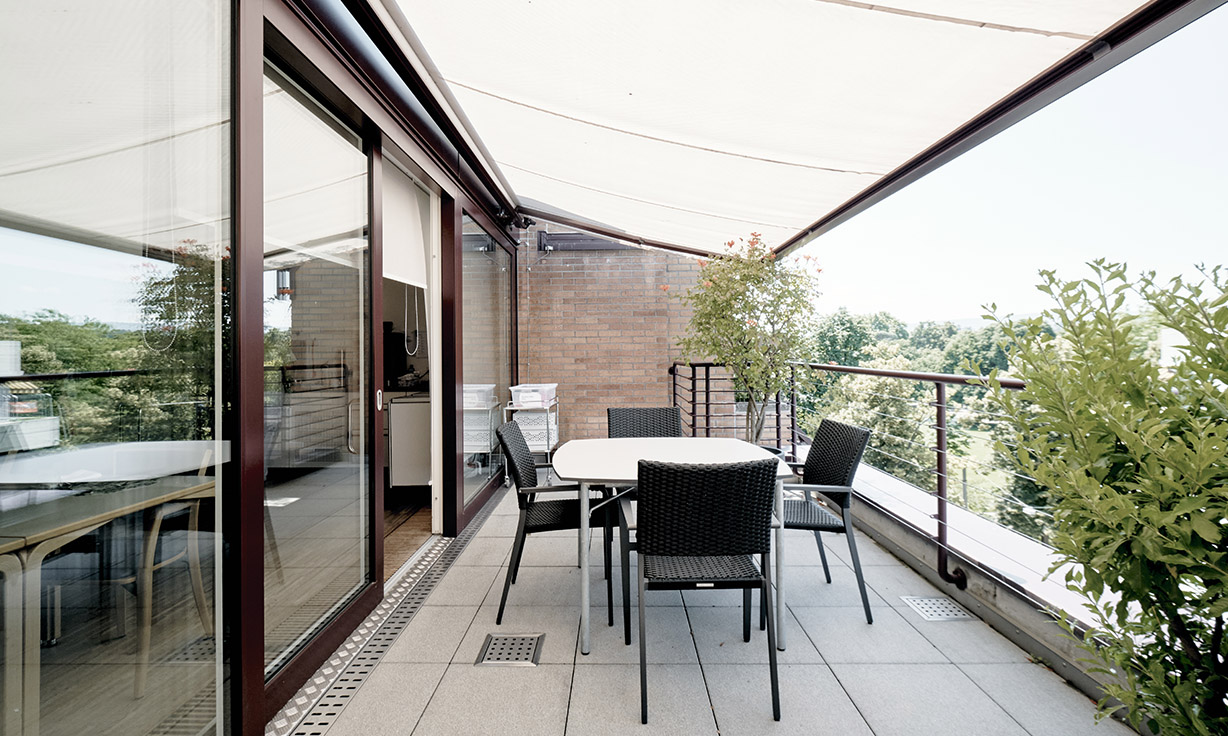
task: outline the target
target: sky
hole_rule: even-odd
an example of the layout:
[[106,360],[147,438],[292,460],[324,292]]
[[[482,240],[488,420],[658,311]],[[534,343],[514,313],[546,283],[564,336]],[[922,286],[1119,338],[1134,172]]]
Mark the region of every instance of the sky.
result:
[[996,303],[1002,313],[1034,314],[1051,305],[1035,287],[1039,269],[1053,269],[1064,280],[1088,276],[1085,263],[1098,257],[1129,264],[1131,272],[1154,270],[1161,276],[1196,275],[1195,264],[1222,264],[1228,252],[1223,216],[1228,209],[1228,41],[1228,7],[1221,7],[807,245],[800,252],[816,257],[822,268],[820,310],[865,313],[887,310],[907,322],[977,319],[986,304]]

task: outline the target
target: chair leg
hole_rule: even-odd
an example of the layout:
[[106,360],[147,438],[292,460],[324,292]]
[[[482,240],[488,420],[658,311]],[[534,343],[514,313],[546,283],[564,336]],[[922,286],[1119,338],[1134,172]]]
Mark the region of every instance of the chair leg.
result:
[[781,720],[775,625],[771,609],[770,553],[762,556],[763,579],[761,585],[761,592],[766,612],[771,688],[773,711],[773,716],[775,721]]
[[751,588],[743,588],[743,630],[744,642],[749,642],[751,638],[750,625],[751,609],[752,605]]
[[625,644],[629,646],[631,641],[630,586],[630,545],[629,530],[625,520],[620,513],[620,573],[621,577],[624,624]]
[[868,624],[872,624],[873,620],[858,554],[855,543],[851,515],[846,510],[844,522],[850,554]]
[[814,534],[826,580],[829,585],[831,582],[831,577],[827,559],[823,542],[820,536],[821,532],[815,529]]
[[640,670],[641,698],[641,724],[647,724],[648,718],[647,683],[646,658],[645,613],[645,580],[641,564],[638,573],[638,607]]
[[164,505],[151,512],[143,540],[136,577],[136,591],[139,603],[139,623],[136,670],[134,686],[134,698],[143,698],[147,682],[152,630],[152,585],[156,551],[159,534],[165,511]]
[[522,509],[519,516],[518,526],[512,552],[508,564],[508,570],[505,577],[505,582],[497,615],[496,624],[501,624],[510,587],[515,579],[524,545],[525,536],[526,513]]
[[612,511],[614,505],[608,504],[605,510],[604,539],[604,569],[607,588],[607,600],[608,626],[614,626],[613,595],[612,560],[613,520]]
[[[759,627],[761,631],[765,630],[767,618],[766,611],[764,607],[764,594],[761,590],[760,599],[760,616]],[[769,588],[767,595],[770,595],[771,592]]]
[[193,501],[190,506],[188,532],[188,558],[190,577],[197,609],[205,634],[211,637],[214,633],[211,610],[207,602],[203,582],[199,541],[200,534],[199,527],[200,501]]

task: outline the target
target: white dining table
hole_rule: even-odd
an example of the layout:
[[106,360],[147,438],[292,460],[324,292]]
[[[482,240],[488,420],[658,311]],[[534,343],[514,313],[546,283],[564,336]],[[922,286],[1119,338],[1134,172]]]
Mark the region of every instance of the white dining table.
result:
[[[651,460],[689,464],[742,462],[777,457],[768,450],[738,439],[703,437],[670,437],[666,438],[611,438],[572,440],[558,448],[553,457],[554,472],[559,478],[580,484],[580,514],[579,545],[581,592],[581,653],[587,655],[590,651],[590,593],[589,589],[590,485],[628,486],[637,483],[639,460]],[[778,649],[785,650],[784,626],[780,625],[785,618],[785,606],[783,576],[783,527],[775,523],[776,533],[776,634]],[[779,458],[775,496],[775,519],[783,518],[783,482],[793,474],[788,465]]]

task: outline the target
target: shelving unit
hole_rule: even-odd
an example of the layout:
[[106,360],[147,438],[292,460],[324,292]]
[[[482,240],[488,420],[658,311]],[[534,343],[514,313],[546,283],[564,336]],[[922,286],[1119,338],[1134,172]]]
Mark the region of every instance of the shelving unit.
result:
[[522,406],[510,402],[503,407],[503,422],[515,420],[519,426],[531,451],[537,453],[544,453],[548,461],[559,440],[559,402],[557,398],[542,406]]

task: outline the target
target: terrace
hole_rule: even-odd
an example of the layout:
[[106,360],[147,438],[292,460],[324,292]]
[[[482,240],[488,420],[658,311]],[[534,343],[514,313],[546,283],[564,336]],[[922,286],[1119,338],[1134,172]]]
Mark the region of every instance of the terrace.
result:
[[[803,531],[786,532],[791,585],[787,621],[789,645],[780,655],[782,721],[772,720],[763,632],[754,629],[750,643],[742,643],[739,598],[735,591],[689,593],[649,592],[649,725],[639,725],[638,642],[625,646],[620,626],[605,626],[605,590],[599,565],[593,569],[593,641],[590,655],[579,654],[574,533],[560,532],[532,536],[501,627],[494,620],[516,524],[516,502],[508,491],[475,533],[451,543],[464,548],[440,577],[430,548],[405,568],[407,576],[431,580],[432,591],[419,599],[391,580],[388,601],[364,630],[375,631],[385,620],[409,619],[398,635],[376,634],[377,645],[363,651],[353,640],[317,677],[311,689],[271,722],[267,734],[507,734],[665,733],[670,734],[896,734],[1109,736],[1134,733],[1112,718],[1096,723],[1094,702],[977,617],[929,622],[900,597],[943,598],[947,595],[864,535],[858,546],[875,616],[874,625],[866,625],[843,541],[828,535],[832,583],[825,584],[812,535]],[[543,634],[538,666],[476,666],[487,634]],[[317,686],[333,677],[338,681],[316,705]],[[600,556],[600,540],[594,539],[592,555]]]
[[[13,70],[0,137],[0,333],[0,736],[78,734],[613,733],[1128,734],[1122,720],[1095,720],[1104,681],[1055,619],[1068,614],[1082,631],[1087,604],[1052,575],[1055,506],[993,446],[1010,428],[958,371],[971,354],[918,339],[930,319],[962,321],[975,313],[921,313],[951,294],[1024,312],[1002,274],[1065,268],[1102,255],[1150,269],[1156,250],[1193,262],[1223,260],[1220,223],[1198,229],[1196,214],[1223,200],[1222,103],[1224,0],[969,3],[964,0],[783,0],[774,3],[403,0],[120,1],[109,5],[32,3],[5,10],[0,43]],[[764,632],[740,642],[738,596],[729,592],[649,593],[650,725],[638,724],[637,649],[606,623],[600,564],[582,581],[574,531],[533,535],[502,626],[495,613],[513,544],[517,510],[494,429],[518,415],[535,451],[607,435],[607,407],[679,407],[686,435],[736,437],[746,408],[719,365],[679,362],[694,304],[677,299],[732,238],[762,232],[771,254],[741,263],[789,263],[813,255],[826,272],[822,307],[831,335],[885,307],[849,294],[895,297],[893,312],[855,350],[835,339],[792,364],[796,374],[843,375],[775,396],[764,440],[799,460],[820,417],[873,429],[854,487],[857,534],[875,622],[866,624],[844,540],[826,535],[833,580],[825,583],[811,534],[790,530],[778,539],[783,720],[771,720]],[[1017,149],[1016,161],[961,168],[974,157],[1156,48],[1183,51],[1149,82],[1120,84],[1083,140],[1062,123]],[[1214,562],[1170,577],[1205,595],[1192,615],[1211,646],[1172,646],[1173,656],[1227,663]],[[1225,508],[1200,496],[1180,501],[1181,543],[1220,555]],[[532,667],[475,663],[490,634],[545,636]],[[1148,339],[1140,351],[1192,354],[1219,371],[1224,324],[1184,346]],[[1078,152],[1121,120],[1137,124],[1101,164],[1082,164]],[[963,183],[899,218],[900,202],[945,176]],[[557,384],[560,400],[546,407],[518,404],[515,384]],[[1213,719],[1228,718],[1215,678],[1189,677]],[[580,565],[603,552],[594,533]],[[978,217],[976,237],[950,237]],[[1224,458],[1207,472],[1218,491]],[[766,457],[766,448],[716,443]]]

